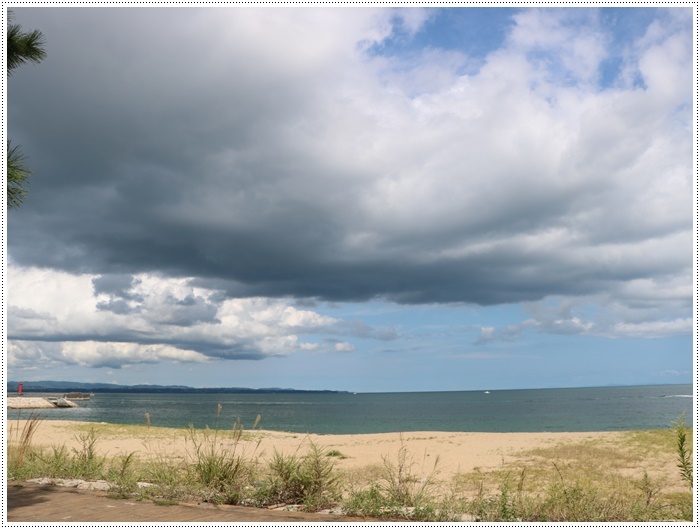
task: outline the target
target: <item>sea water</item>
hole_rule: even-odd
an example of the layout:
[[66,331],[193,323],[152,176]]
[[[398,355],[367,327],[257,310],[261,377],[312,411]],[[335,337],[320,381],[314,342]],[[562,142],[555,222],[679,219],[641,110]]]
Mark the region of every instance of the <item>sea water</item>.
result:
[[[78,402],[79,408],[38,410],[44,420],[54,419],[125,424],[147,424],[146,413],[152,426],[184,428],[191,424],[197,428],[214,427],[231,428],[239,418],[244,429],[250,429],[259,415],[259,428],[300,433],[341,434],[424,431],[485,432],[609,431],[667,428],[684,413],[688,424],[692,423],[694,399],[692,385],[510,390],[441,392],[369,393],[189,394],[121,394],[97,393],[88,401]],[[30,410],[8,410],[7,418],[27,417]],[[216,415],[219,403],[222,411]]]

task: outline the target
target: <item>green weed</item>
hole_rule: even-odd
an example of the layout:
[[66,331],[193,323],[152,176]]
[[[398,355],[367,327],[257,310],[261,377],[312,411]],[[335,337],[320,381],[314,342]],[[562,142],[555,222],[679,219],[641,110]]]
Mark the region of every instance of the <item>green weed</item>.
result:
[[[194,477],[209,493],[206,499],[213,502],[235,504],[240,502],[243,498],[242,493],[249,480],[253,465],[247,458],[241,440],[244,432],[239,418],[230,432],[225,432],[218,427],[212,430],[207,427],[200,433],[191,425],[188,431],[188,441],[192,444],[194,452],[192,457],[193,463],[191,470]],[[222,409],[219,403],[217,410],[217,419]],[[259,415],[252,429],[256,427],[260,419]]]
[[[555,471],[546,488],[533,493],[528,493],[523,483],[526,474],[522,473],[516,488],[508,477],[502,482],[499,495],[486,495],[482,488],[466,509],[476,521],[497,522],[640,522],[667,520],[688,519],[687,498],[681,497],[669,502],[669,497],[662,497],[659,485],[651,479],[646,471],[641,480],[632,481],[630,489],[612,490],[603,490],[592,483],[568,479],[563,471],[558,465],[554,464]],[[692,517],[692,506],[689,513]]]
[[311,442],[305,456],[287,455],[275,451],[267,466],[268,479],[261,483],[256,494],[256,502],[260,505],[267,505],[284,503],[304,505],[304,510],[311,512],[320,510],[334,504],[340,497],[338,485],[338,476],[334,470],[334,465],[329,456],[323,453],[317,445]]
[[688,447],[685,423],[685,413],[683,413],[675,424],[674,428],[676,436],[677,465],[679,469],[682,479],[686,481],[692,490],[693,484],[693,465],[691,451],[689,447]]
[[435,480],[439,458],[434,461],[432,470],[427,476],[422,477],[414,473],[415,464],[404,443],[402,438],[396,461],[384,455],[380,483],[372,483],[370,487],[352,491],[343,506],[344,512],[349,515],[371,516],[377,518],[404,519],[419,521],[454,521],[460,518],[460,509],[455,509],[455,501],[437,500],[435,496]]
[[21,431],[19,429],[19,420],[15,423],[11,423],[9,427],[8,445],[8,460],[7,464],[8,476],[11,479],[20,479],[26,476],[25,464],[32,451],[32,439],[36,430],[44,419],[37,413],[31,413],[25,423]]
[[120,493],[127,494],[131,493],[137,489],[137,476],[134,469],[135,457],[135,452],[118,456],[116,460],[107,473],[107,480],[113,483],[113,489]]
[[75,439],[80,443],[80,448],[73,450],[74,456],[72,460],[73,477],[90,479],[101,477],[104,469],[105,458],[99,456],[96,448],[98,439],[96,432],[92,429],[86,433],[78,434]]

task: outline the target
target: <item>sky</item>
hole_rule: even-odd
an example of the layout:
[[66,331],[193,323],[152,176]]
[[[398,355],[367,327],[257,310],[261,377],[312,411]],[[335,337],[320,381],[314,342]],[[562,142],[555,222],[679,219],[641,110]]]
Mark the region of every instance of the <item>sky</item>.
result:
[[26,203],[8,213],[5,281],[6,379],[345,390],[360,392],[461,390],[692,383],[693,175],[692,9],[688,8],[484,8],[278,7],[16,7],[13,21],[45,35],[47,56],[43,63],[23,65],[7,80],[8,139],[20,146],[32,171]]

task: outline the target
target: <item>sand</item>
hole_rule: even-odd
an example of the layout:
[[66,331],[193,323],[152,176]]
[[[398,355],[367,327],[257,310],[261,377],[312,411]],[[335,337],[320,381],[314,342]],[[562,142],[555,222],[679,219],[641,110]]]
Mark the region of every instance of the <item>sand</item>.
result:
[[[341,435],[323,435],[265,431],[246,432],[247,441],[238,448],[248,455],[255,455],[265,459],[271,457],[275,450],[286,454],[305,453],[310,441],[321,447],[324,452],[339,451],[344,458],[334,458],[338,469],[352,470],[383,464],[383,456],[395,461],[402,446],[406,448],[416,470],[426,474],[437,468],[443,477],[459,473],[471,472],[477,469],[484,471],[492,470],[517,461],[529,450],[565,443],[579,443],[587,440],[600,439],[612,442],[621,433],[615,432],[554,433],[479,433],[423,432]],[[98,452],[109,457],[135,452],[139,458],[162,456],[184,458],[193,452],[192,443],[188,443],[185,430],[108,425],[93,423],[98,435]],[[84,433],[91,423],[45,420],[40,423],[33,440],[35,446],[65,445],[69,448],[80,446],[75,434]],[[24,421],[12,421],[15,432],[21,431]]]

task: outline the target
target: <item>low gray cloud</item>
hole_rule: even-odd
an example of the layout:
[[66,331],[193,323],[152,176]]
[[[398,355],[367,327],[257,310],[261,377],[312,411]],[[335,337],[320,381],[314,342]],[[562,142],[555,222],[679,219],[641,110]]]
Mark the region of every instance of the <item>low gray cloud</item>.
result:
[[141,297],[133,293],[133,289],[139,284],[139,280],[131,275],[119,274],[113,274],[111,275],[101,275],[93,279],[92,282],[95,294],[107,294],[116,296],[122,298],[131,300],[142,301]]
[[144,301],[144,297],[134,291],[140,282],[136,277],[125,274],[111,274],[109,275],[101,275],[92,279],[94,294],[100,297],[107,297],[107,299],[100,300],[96,304],[97,309],[123,315],[127,314],[140,312],[142,308],[140,303]]
[[100,310],[104,310],[112,312],[116,314],[127,314],[135,312],[138,312],[138,308],[136,309],[131,306],[128,302],[122,299],[114,299],[107,301],[101,301],[96,304],[96,308]]
[[631,307],[624,301],[609,299],[614,296],[570,298],[551,297],[544,300],[525,304],[525,310],[530,317],[520,322],[498,327],[482,327],[480,335],[474,344],[482,345],[494,342],[513,341],[528,332],[565,335],[582,335],[612,338],[631,338],[654,339],[693,334],[692,318],[689,316],[685,300],[666,301],[653,307]]

